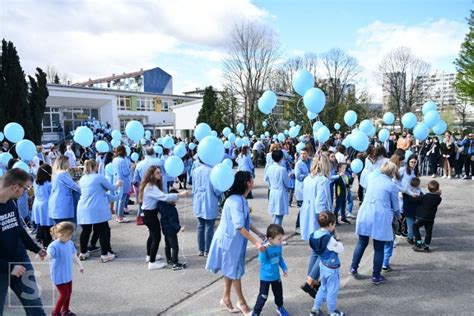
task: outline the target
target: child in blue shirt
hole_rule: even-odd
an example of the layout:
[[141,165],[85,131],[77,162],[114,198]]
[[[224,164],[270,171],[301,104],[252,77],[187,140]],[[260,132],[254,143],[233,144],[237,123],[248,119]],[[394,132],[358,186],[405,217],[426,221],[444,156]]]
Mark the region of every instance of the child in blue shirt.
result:
[[288,272],[286,264],[282,256],[282,245],[281,245],[284,232],[283,228],[279,225],[275,224],[268,225],[266,236],[267,236],[267,241],[266,245],[267,249],[259,254],[260,268],[260,290],[252,315],[260,315],[268,296],[270,285],[274,296],[278,315],[287,316],[288,314],[283,305],[283,290],[280,275],[280,267],[283,271],[283,275],[287,278]]
[[344,248],[342,243],[336,241],[332,234],[335,232],[336,216],[330,212],[324,211],[319,214],[318,221],[320,229],[311,234],[309,243],[313,251],[317,253],[320,259],[320,279],[321,285],[315,298],[313,307],[310,315],[314,316],[323,314],[320,308],[325,300],[327,303],[328,314],[332,316],[339,316],[344,314],[336,309],[337,301],[337,297],[339,290],[340,282],[339,275],[340,265],[339,254],[343,252]]
[[69,309],[70,300],[72,292],[72,279],[73,275],[72,270],[72,262],[74,261],[80,268],[80,272],[83,273],[84,269],[77,255],[77,251],[71,239],[71,237],[74,231],[74,224],[71,222],[60,222],[51,229],[51,234],[55,240],[51,243],[49,245],[47,249],[48,258],[50,259],[50,272],[52,281],[57,288],[59,293],[59,297],[52,312],[52,316],[67,315],[72,315],[73,313]]

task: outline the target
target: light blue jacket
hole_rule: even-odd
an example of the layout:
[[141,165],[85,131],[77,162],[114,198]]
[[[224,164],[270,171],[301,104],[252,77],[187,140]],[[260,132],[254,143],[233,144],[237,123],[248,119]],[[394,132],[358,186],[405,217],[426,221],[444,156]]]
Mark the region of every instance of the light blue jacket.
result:
[[253,163],[251,158],[250,154],[245,155],[241,154],[239,154],[236,161],[237,161],[238,165],[238,171],[247,171],[253,173],[254,169]]
[[241,279],[245,272],[245,258],[247,247],[247,239],[240,233],[239,229],[242,228],[250,229],[250,217],[249,208],[246,198],[240,195],[231,195],[225,202],[220,223],[215,233],[211,243],[206,265],[206,270],[216,273],[222,271],[223,275],[233,280]]
[[303,199],[303,182],[305,178],[309,175],[310,171],[310,165],[311,161],[308,159],[306,162],[300,159],[296,162],[295,169],[295,175],[296,179],[295,188],[295,197],[297,201],[302,201]]
[[381,174],[371,179],[371,183],[367,190],[362,204],[357,214],[356,231],[358,235],[368,236],[380,241],[392,241],[394,237],[392,227],[392,223],[394,216],[399,217],[398,186],[392,182],[391,178],[383,174]]
[[137,183],[140,184],[140,183],[143,179],[147,171],[151,166],[155,166],[160,167],[160,170],[163,166],[163,162],[161,159],[150,156],[145,156],[145,159],[141,161],[136,165],[134,173],[133,182],[133,183]]
[[300,212],[300,231],[302,240],[309,240],[310,235],[319,228],[318,219],[318,214],[323,211],[332,211],[332,203],[330,189],[330,180],[324,176],[318,175],[310,175],[305,178],[303,186],[303,203]]
[[80,179],[79,184],[82,193],[77,206],[77,222],[79,225],[86,224],[95,224],[105,222],[111,219],[111,214],[109,206],[109,198],[106,191],[115,191],[115,186],[106,179],[103,175],[93,173],[91,174],[86,174]]
[[382,167],[384,163],[388,161],[388,159],[383,157],[379,157],[377,161],[374,163],[368,158],[365,159],[365,163],[364,168],[361,174],[360,181],[361,186],[365,189],[367,189],[368,185],[368,178],[370,174],[374,171],[378,171]]
[[212,168],[209,166],[204,164],[200,164],[199,167],[195,168],[192,173],[193,183],[192,189],[193,197],[193,209],[194,213],[197,218],[202,218],[207,220],[216,219],[218,212],[218,206],[219,198],[222,193],[214,189],[210,180],[210,175]]
[[75,212],[76,204],[74,196],[74,192],[81,193],[80,189],[77,183],[71,178],[70,174],[66,171],[63,171],[53,175],[51,184],[52,186],[50,198],[48,208],[49,206],[49,214],[50,218],[54,219],[58,219],[75,218]]
[[35,223],[41,226],[51,226],[54,224],[52,220],[49,216],[49,208],[48,210],[49,200],[52,188],[51,182],[47,181],[42,185],[38,185],[35,181],[34,186],[35,196],[32,208],[32,216],[34,219]]
[[288,215],[288,194],[289,182],[288,173],[285,167],[278,164],[272,164],[267,170],[265,180],[269,185],[270,192],[269,196],[268,213],[276,215]]
[[114,171],[114,177],[115,181],[118,180],[122,180],[123,184],[121,190],[124,194],[129,192],[131,189],[131,165],[128,159],[120,157],[115,157],[112,162]]
[[[17,205],[20,217],[24,219],[25,218],[29,216],[29,210],[28,201],[29,195],[27,190],[24,190],[23,194],[22,195],[17,201]],[[34,220],[34,218],[31,219]]]

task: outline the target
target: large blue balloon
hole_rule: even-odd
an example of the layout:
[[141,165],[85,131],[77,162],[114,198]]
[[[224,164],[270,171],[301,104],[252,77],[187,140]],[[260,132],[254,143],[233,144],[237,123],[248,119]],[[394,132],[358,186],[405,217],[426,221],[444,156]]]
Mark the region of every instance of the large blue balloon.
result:
[[101,153],[105,153],[109,151],[109,146],[106,141],[100,140],[96,142],[95,146],[98,152]]
[[288,133],[288,134],[290,138],[294,138],[298,136],[299,132],[299,130],[296,126],[292,126],[294,127],[291,127]]
[[231,188],[234,181],[234,174],[231,166],[230,168],[226,163],[220,163],[212,168],[210,176],[211,183],[215,189],[221,192],[224,192]]
[[362,121],[359,126],[359,130],[360,130],[366,134],[368,135],[371,132],[373,125],[371,121],[367,119],[366,119]]
[[350,141],[351,147],[352,147],[357,150],[357,151],[362,152],[366,151],[369,145],[369,140],[367,136],[364,132],[357,130],[359,131],[353,131],[351,135]]
[[126,126],[125,131],[126,135],[132,140],[137,143],[141,140],[140,139],[144,137],[144,133],[145,131],[143,126],[141,122],[135,120],[131,120],[133,121],[128,122]]
[[139,158],[139,157],[138,153],[134,152],[135,153],[132,153],[130,157],[132,161],[137,162]]
[[386,129],[381,129],[378,134],[378,137],[381,142],[386,142],[384,141],[388,140],[389,136],[390,136],[390,132]]
[[117,139],[112,139],[111,142],[111,144],[113,147],[114,148],[118,147],[121,143],[121,141]]
[[437,105],[434,101],[430,100],[426,102],[425,102],[423,106],[422,107],[422,111],[423,115],[431,111],[437,111]]
[[422,141],[426,139],[428,137],[429,133],[429,128],[426,124],[422,123],[417,123],[413,130],[413,133],[416,139]]
[[231,129],[229,127],[225,127],[222,132],[222,134],[226,137],[231,133]]
[[433,132],[437,135],[440,135],[444,133],[447,129],[447,123],[443,120],[439,120],[437,124],[432,128]]
[[239,148],[243,146],[243,142],[242,138],[238,137],[237,137],[235,141],[235,145]]
[[181,158],[186,154],[186,146],[184,144],[180,144],[174,148],[173,153],[175,155]]
[[233,168],[233,163],[231,159],[227,158],[223,160],[222,163],[227,165],[231,168]]
[[326,126],[322,126],[322,127],[318,129],[317,134],[317,138],[320,143],[324,143],[325,142],[329,139],[330,133],[330,131]]
[[402,116],[402,123],[405,129],[406,128],[410,129],[412,128],[416,125],[417,121],[416,115],[414,113],[410,112],[407,113]]
[[172,177],[176,177],[182,174],[184,170],[184,165],[183,160],[176,156],[171,156],[166,159],[166,160],[164,165],[167,176],[168,175]]
[[162,143],[163,147],[167,148],[169,149],[174,147],[174,139],[170,136],[168,135],[163,138]]
[[275,93],[273,91],[267,90],[269,91],[265,91],[258,101],[258,107],[261,112],[265,114],[269,114],[276,105],[277,101],[277,97]]
[[316,118],[318,114],[314,113],[310,111],[307,111],[307,117],[311,120],[315,119]]
[[201,161],[210,166],[214,166],[221,162],[224,156],[224,145],[221,140],[216,137],[212,136],[208,136],[202,140],[199,144],[198,148],[197,153]]
[[16,145],[15,149],[18,155],[22,160],[26,161],[30,161],[35,157],[37,153],[35,144],[29,140],[25,139],[19,141]]
[[335,123],[334,126],[334,128],[335,130],[339,130],[341,126],[340,125],[339,123]]
[[303,100],[304,104],[308,111],[318,114],[323,110],[326,103],[326,98],[324,93],[321,89],[317,88],[310,88],[304,95]]
[[294,89],[299,95],[303,96],[306,92],[310,88],[314,87],[314,76],[308,71],[304,69],[299,69],[294,75],[292,83]]
[[194,135],[198,141],[200,141],[206,137],[211,135],[212,131],[209,125],[205,123],[199,123],[196,127],[194,131]]
[[439,112],[434,110],[432,111],[430,111],[424,114],[424,118],[423,120],[425,124],[426,124],[428,128],[433,128],[438,122],[441,118]]
[[357,114],[355,111],[351,110],[350,110],[346,112],[344,116],[344,122],[350,127],[354,125],[356,123],[357,119]]
[[363,162],[359,159],[356,159],[351,162],[351,169],[353,173],[357,173],[356,174],[361,172],[364,166]]
[[9,152],[8,152],[4,152],[6,153],[1,153],[0,156],[0,163],[4,166],[6,167],[7,166],[9,161],[14,158],[13,157]]
[[122,137],[122,136],[121,132],[117,130],[113,130],[111,134],[112,138],[120,141]]
[[163,148],[160,146],[158,145],[153,147],[155,153],[161,155],[163,152]]
[[114,175],[114,171],[112,163],[108,163],[105,167],[105,173],[110,176],[113,176]]
[[231,143],[235,142],[236,138],[236,135],[232,133],[230,133],[227,138],[228,138],[228,139]]
[[12,143],[16,143],[23,139],[25,134],[23,127],[19,124],[15,122],[12,122],[5,125],[4,130],[4,134],[7,139]]
[[395,117],[393,113],[389,112],[388,112],[384,114],[383,119],[384,123],[388,125],[392,125],[394,123],[395,119]]
[[19,161],[15,163],[12,168],[14,169],[17,168],[21,169],[27,172],[28,173],[30,172],[30,168],[29,167],[26,163],[22,161]]
[[314,132],[315,132],[324,125],[321,121],[317,121],[313,123],[312,128]]
[[88,147],[92,144],[93,140],[93,133],[88,127],[84,126],[80,126],[75,130],[73,140],[77,143],[84,147]]
[[285,135],[283,133],[279,133],[278,135],[278,139],[280,142],[284,142],[285,140]]
[[238,123],[236,127],[237,132],[240,133],[244,131],[245,127],[243,123]]

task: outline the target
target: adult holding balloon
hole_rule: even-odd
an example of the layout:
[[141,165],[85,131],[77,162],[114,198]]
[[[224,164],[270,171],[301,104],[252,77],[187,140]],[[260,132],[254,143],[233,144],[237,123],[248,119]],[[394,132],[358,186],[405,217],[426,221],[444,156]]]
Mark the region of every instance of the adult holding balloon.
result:
[[121,223],[126,223],[130,221],[124,217],[125,208],[127,207],[128,201],[129,193],[131,189],[131,165],[130,161],[126,157],[126,149],[122,144],[115,149],[115,157],[112,162],[114,173],[114,177],[115,181],[120,180],[122,181],[122,185],[118,191],[119,199],[116,203],[115,210],[116,208],[116,222]]

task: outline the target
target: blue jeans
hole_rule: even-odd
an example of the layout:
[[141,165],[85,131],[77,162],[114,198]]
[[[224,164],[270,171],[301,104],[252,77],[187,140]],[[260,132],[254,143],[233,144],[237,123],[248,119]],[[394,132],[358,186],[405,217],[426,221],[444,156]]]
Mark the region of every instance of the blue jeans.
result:
[[415,224],[415,219],[413,218],[405,217],[407,226],[407,234],[408,239],[412,239],[414,238],[413,227],[414,222]]
[[339,290],[340,283],[339,274],[339,269],[332,269],[320,264],[320,268],[321,274],[320,278],[321,284],[314,301],[313,309],[319,310],[326,299],[328,313],[332,313],[335,312],[337,305],[337,297]]
[[[384,249],[385,241],[381,241],[373,239],[374,254],[373,263],[373,270],[372,277],[379,277],[380,275],[383,262],[384,254]],[[359,235],[359,240],[354,251],[351,268],[357,270],[361,260],[365,250],[368,244],[370,237],[368,236]]]
[[390,265],[390,260],[393,253],[394,243],[393,241],[386,241],[384,247],[384,252],[383,267],[389,267]]
[[336,222],[338,222],[338,216],[340,213],[341,219],[341,220],[345,220],[346,218],[345,210],[346,204],[346,200],[344,196],[342,197],[337,197],[336,200],[336,204],[334,212],[334,214],[336,218]]
[[120,217],[123,217],[124,215],[124,211],[127,206],[128,202],[128,192],[126,193],[122,192],[120,196],[120,198],[116,203],[116,215]]
[[282,224],[283,219],[284,215],[273,215],[272,218],[272,222],[273,224],[277,224],[281,226]]
[[312,278],[315,282],[316,281],[319,279],[320,275],[320,266],[319,261],[320,263],[319,256],[313,251],[312,251],[308,266],[308,276]]
[[214,229],[215,219],[209,220],[204,219],[202,218],[198,218],[199,223],[198,224],[198,230],[197,228],[198,236],[198,243],[199,251],[204,252],[209,252],[209,250],[214,233]]
[[352,193],[349,188],[348,190],[347,197],[347,202],[348,214],[352,215],[353,209],[353,198]]
[[25,274],[19,278],[9,274],[0,274],[0,315],[3,315],[3,310],[5,305],[9,286],[18,298],[20,301],[27,315],[35,316],[38,315],[40,316],[45,315],[42,302],[40,297],[41,293],[38,289],[34,275],[34,270],[28,257],[22,259],[23,263],[22,264],[26,269]]

